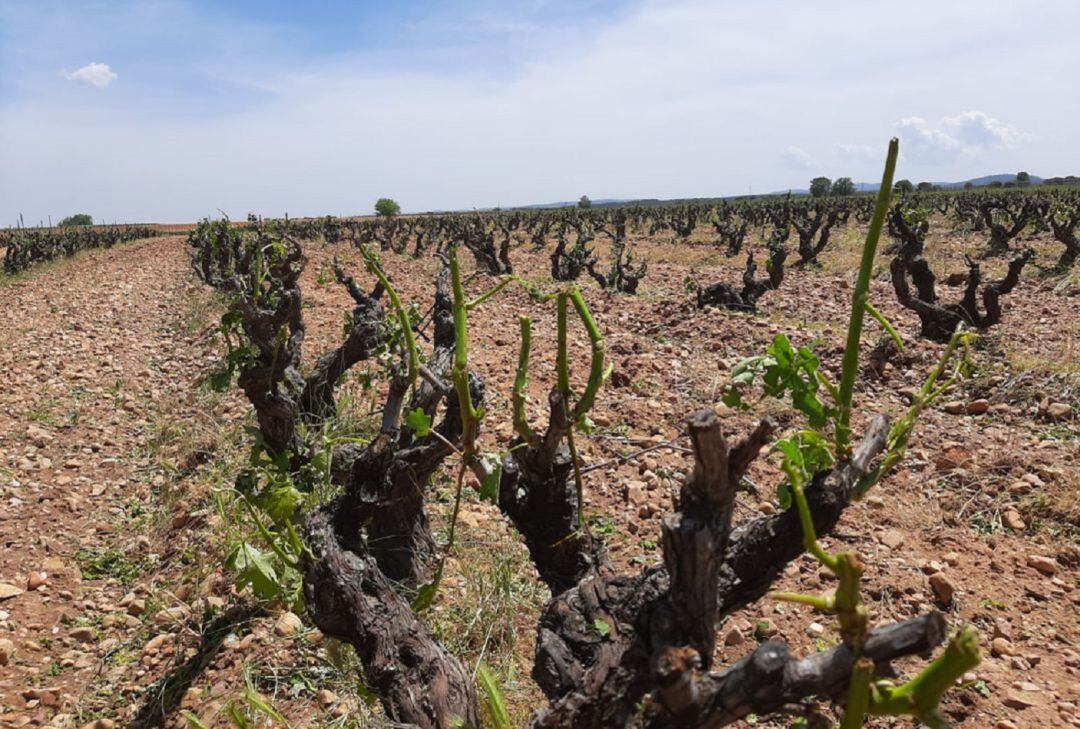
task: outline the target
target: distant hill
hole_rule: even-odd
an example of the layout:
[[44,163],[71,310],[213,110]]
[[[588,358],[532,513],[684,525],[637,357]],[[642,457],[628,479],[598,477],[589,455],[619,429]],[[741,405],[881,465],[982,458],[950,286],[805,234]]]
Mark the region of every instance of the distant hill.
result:
[[[939,184],[944,188],[951,187],[963,187],[967,182],[971,182],[975,186],[986,186],[993,182],[1002,182],[1002,183],[1015,181],[1017,175],[1013,174],[997,174],[995,175],[989,175],[973,179],[959,183],[934,183]],[[1030,179],[1031,184],[1041,184],[1045,179],[1031,174]]]
[[[646,206],[663,205],[672,205],[698,203],[716,203],[722,200],[735,200],[746,196],[732,196],[727,198],[721,197],[713,197],[669,199],[647,198],[617,199],[606,199],[592,200],[591,207],[631,206],[636,205]],[[481,211],[489,211],[498,209],[509,210],[524,210],[553,209],[569,207],[577,207],[578,201],[568,201],[512,206],[501,208],[482,208]]]
[[[518,206],[514,209],[547,209],[567,207],[577,207],[578,201],[566,201],[564,202],[556,202],[526,205],[524,206]],[[632,201],[621,199],[600,199],[598,200],[592,200],[592,206],[618,205],[625,204]]]
[[[970,183],[975,187],[984,187],[995,182],[1007,183],[1015,181],[1016,177],[1015,173],[1004,173],[1000,174],[987,175],[958,182],[933,182],[932,184],[943,189],[959,189]],[[867,183],[861,182],[856,184],[856,190],[860,192],[876,192],[880,183]],[[1041,184],[1045,179],[1031,174],[1030,179],[1030,184]],[[911,180],[917,184],[921,180]]]

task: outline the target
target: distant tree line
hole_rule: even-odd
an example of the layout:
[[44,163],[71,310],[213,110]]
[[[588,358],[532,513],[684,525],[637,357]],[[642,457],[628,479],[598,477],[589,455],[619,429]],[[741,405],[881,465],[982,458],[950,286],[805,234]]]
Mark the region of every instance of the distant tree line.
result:
[[855,185],[850,177],[841,177],[834,181],[826,177],[820,176],[811,180],[810,185],[809,192],[811,196],[816,198],[832,196],[839,197],[854,195],[856,191]]

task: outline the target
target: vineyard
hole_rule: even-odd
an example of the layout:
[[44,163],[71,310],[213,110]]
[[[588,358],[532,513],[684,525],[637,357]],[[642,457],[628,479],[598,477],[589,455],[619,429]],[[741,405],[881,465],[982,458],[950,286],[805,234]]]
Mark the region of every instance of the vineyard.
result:
[[81,251],[97,248],[110,248],[118,243],[148,238],[160,234],[157,230],[148,226],[122,226],[118,227],[90,227],[0,231],[0,247],[4,248],[3,264],[4,272],[8,274],[20,273],[35,265],[63,257],[69,258]]
[[5,561],[0,569],[0,724],[13,726],[642,727],[1078,726],[1080,459],[1080,190],[1074,187],[894,192],[895,140],[876,196],[800,197],[358,218],[203,220],[181,236],[146,227],[7,231],[1,296],[16,325],[2,360],[12,387],[0,399],[11,418],[0,430]]

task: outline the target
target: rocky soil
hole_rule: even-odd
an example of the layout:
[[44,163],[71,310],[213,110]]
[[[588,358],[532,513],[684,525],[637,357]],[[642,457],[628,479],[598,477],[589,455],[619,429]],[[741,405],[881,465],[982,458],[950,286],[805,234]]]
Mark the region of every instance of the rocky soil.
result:
[[[215,396],[197,383],[221,353],[212,328],[220,306],[190,275],[184,239],[175,237],[95,251],[0,282],[0,304],[7,313],[0,396],[0,610],[0,726],[95,726],[184,725],[184,710],[210,726],[234,726],[230,710],[270,725],[274,720],[256,706],[261,699],[297,726],[370,726],[379,722],[357,689],[350,657],[282,606],[261,606],[236,593],[221,562],[231,520],[215,496],[228,488],[244,456],[248,407],[234,392]],[[923,418],[903,467],[847,512],[829,547],[857,550],[868,565],[865,583],[874,619],[885,622],[940,608],[953,624],[972,622],[984,632],[985,660],[948,698],[947,710],[960,728],[1080,726],[1080,590],[1076,590],[1080,526],[1080,356],[1080,282],[1031,270],[1006,303],[1005,321],[976,344],[972,377]],[[659,560],[659,519],[690,465],[681,420],[695,408],[713,404],[734,434],[766,412],[788,427],[799,422],[775,403],[763,402],[755,413],[733,412],[719,403],[730,367],[786,331],[798,345],[817,339],[825,368],[837,370],[859,233],[850,230],[824,252],[822,269],[791,271],[780,290],[763,297],[758,316],[694,309],[684,279],[736,281],[742,267],[702,240],[677,245],[663,238],[635,243],[651,266],[637,297],[613,295],[582,281],[615,368],[591,416],[596,428],[583,445],[589,522],[626,570]],[[453,649],[494,666],[517,719],[539,699],[528,678],[535,616],[544,599],[510,530],[494,509],[471,495],[462,516],[464,534],[445,589],[429,618]],[[510,442],[509,396],[517,350],[517,316],[529,312],[535,321],[530,413],[538,418],[554,373],[554,311],[537,308],[522,291],[511,289],[476,311],[471,324],[473,365],[489,382],[484,448],[497,454]],[[883,264],[871,296],[905,335],[906,351],[859,381],[857,427],[881,411],[898,417],[941,349],[915,338],[917,321],[894,304]],[[720,662],[733,662],[758,641],[778,634],[808,652],[836,642],[830,619],[766,599],[732,617],[721,629]],[[349,297],[325,275],[328,258],[339,254],[364,281],[355,251],[312,243],[305,278],[308,361],[338,338]],[[437,263],[384,255],[386,268],[404,298],[427,310]],[[777,509],[775,464],[768,458],[750,473],[759,493],[743,497],[739,517]],[[790,566],[779,589],[819,592],[830,589],[830,575],[807,558]],[[361,366],[345,387],[353,402],[344,415],[362,427],[371,398]],[[945,272],[963,270],[958,251],[972,243],[942,236],[928,244]],[[521,274],[543,283],[548,259],[521,247],[513,255]],[[438,481],[430,509],[444,523],[451,485]],[[483,276],[469,285],[476,293],[491,285]],[[584,332],[576,331],[574,346],[586,353]],[[868,329],[868,354],[880,334]]]

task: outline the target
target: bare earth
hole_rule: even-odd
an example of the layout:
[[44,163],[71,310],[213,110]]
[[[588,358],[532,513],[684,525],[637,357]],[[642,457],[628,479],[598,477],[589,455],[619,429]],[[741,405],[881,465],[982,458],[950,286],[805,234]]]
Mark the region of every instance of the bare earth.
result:
[[[181,707],[211,726],[233,726],[223,711],[231,703],[251,713],[244,692],[257,690],[296,726],[379,726],[378,710],[365,707],[341,651],[278,606],[228,627],[200,673],[169,702],[160,681],[190,663],[216,614],[244,602],[221,565],[229,521],[218,514],[214,492],[227,489],[244,456],[247,404],[235,393],[211,395],[196,383],[221,353],[212,329],[220,308],[191,275],[183,237],[171,237],[87,253],[0,283],[6,337],[0,352],[0,545],[0,726],[129,726],[165,699],[169,726],[183,726]],[[1004,322],[978,342],[974,377],[923,418],[903,467],[847,512],[828,545],[859,552],[867,566],[866,594],[876,621],[889,622],[940,608],[954,625],[971,621],[983,631],[984,661],[946,701],[957,727],[1080,727],[1080,590],[1076,590],[1080,527],[1080,277],[1042,276],[1033,266],[1007,302]],[[763,297],[757,317],[692,307],[683,279],[737,281],[743,259],[730,260],[704,242],[634,241],[651,266],[637,297],[608,294],[581,280],[616,370],[591,416],[597,427],[582,449],[589,472],[586,485],[590,522],[626,570],[658,560],[659,517],[670,505],[678,473],[689,469],[681,422],[695,408],[714,404],[732,433],[745,432],[761,413],[777,414],[783,426],[798,422],[770,402],[754,413],[734,413],[718,403],[731,366],[786,331],[798,345],[820,337],[819,353],[828,370],[837,370],[860,233],[849,229],[823,255],[823,268],[791,271],[780,290]],[[494,666],[518,722],[541,697],[528,679],[536,614],[546,597],[498,511],[471,495],[462,517],[464,535],[447,585],[429,618],[453,649]],[[554,311],[538,309],[522,291],[512,289],[477,310],[471,321],[473,365],[489,382],[485,448],[498,453],[510,440],[509,394],[517,355],[517,316],[534,316],[531,413],[538,418],[554,373]],[[871,295],[909,344],[902,359],[859,381],[857,428],[881,411],[899,417],[941,348],[915,338],[917,320],[896,305],[882,264]],[[720,665],[732,662],[774,632],[805,652],[836,642],[830,618],[766,599],[736,615],[721,628]],[[304,280],[307,359],[337,342],[348,294],[319,275],[332,255],[341,255],[359,280],[366,280],[356,250],[310,243]],[[384,255],[384,263],[403,298],[428,308],[437,261]],[[776,464],[769,458],[750,474],[760,494],[743,496],[739,516],[775,508]],[[830,575],[805,557],[790,567],[778,589],[818,592],[830,589]],[[975,250],[974,242],[941,238],[928,244],[943,272],[963,270],[959,250]],[[523,246],[512,255],[520,274],[548,284],[548,258]],[[451,485],[434,483],[432,513],[445,522]],[[352,416],[362,423],[370,397],[354,376]],[[1047,415],[1049,403],[1072,406],[1062,418]],[[1035,240],[1043,263],[1057,252]],[[864,347],[868,353],[880,334],[869,327]],[[483,276],[470,287],[477,293],[491,284]],[[574,345],[584,355],[586,339],[578,330]],[[619,464],[619,457],[662,445]]]

